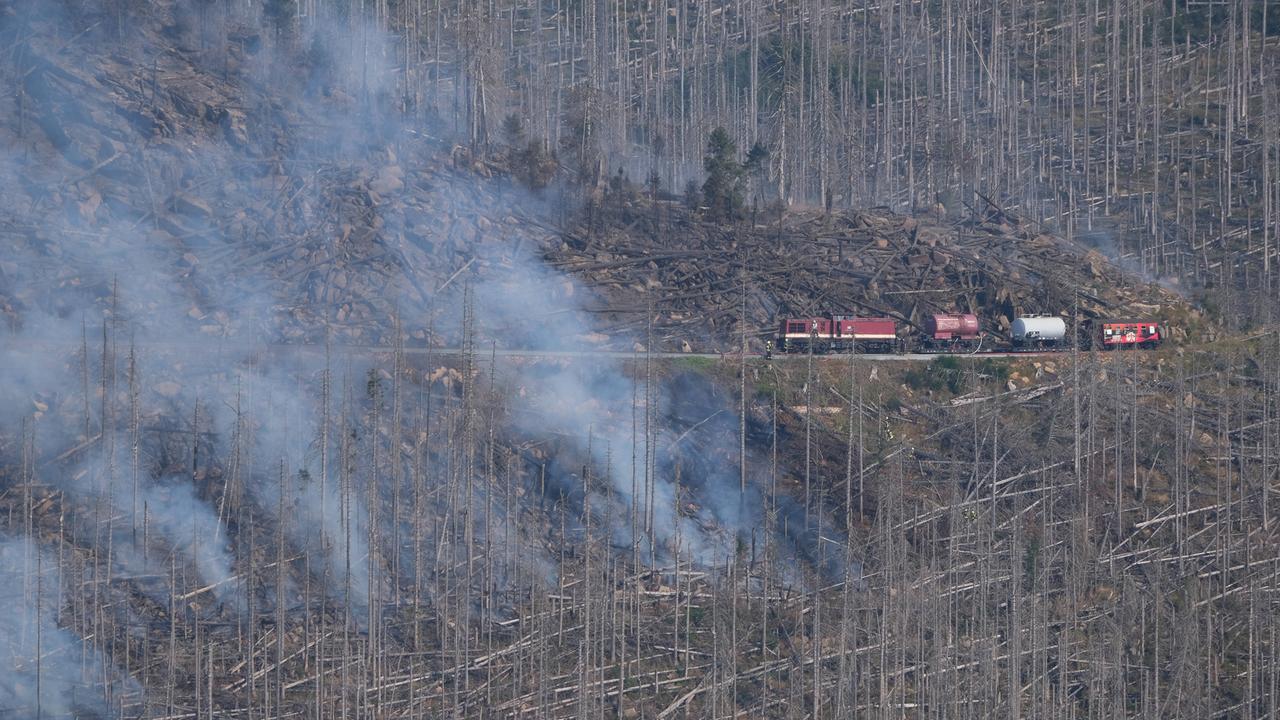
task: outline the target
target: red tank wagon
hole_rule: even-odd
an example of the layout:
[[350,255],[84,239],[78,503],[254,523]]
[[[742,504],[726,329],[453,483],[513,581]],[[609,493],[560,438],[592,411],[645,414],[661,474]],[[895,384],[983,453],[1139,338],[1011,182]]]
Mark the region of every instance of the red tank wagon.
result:
[[930,349],[953,348],[963,348],[977,345],[982,340],[978,318],[972,314],[935,314],[926,318],[924,345]]
[[1161,328],[1158,322],[1146,320],[1134,321],[1105,321],[1100,324],[1096,339],[1104,350],[1127,347],[1153,348],[1159,345],[1162,340]]

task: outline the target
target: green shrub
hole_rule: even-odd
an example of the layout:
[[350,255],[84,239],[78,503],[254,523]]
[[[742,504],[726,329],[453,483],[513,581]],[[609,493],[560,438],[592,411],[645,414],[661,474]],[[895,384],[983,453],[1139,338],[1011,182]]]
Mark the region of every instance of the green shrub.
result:
[[941,356],[923,365],[913,368],[906,373],[904,380],[908,387],[918,391],[926,390],[937,392],[946,389],[954,394],[960,392],[964,384],[964,373],[959,358],[952,356]]
[[1009,378],[1011,370],[1007,362],[990,359],[983,359],[977,368],[977,374],[981,377],[992,382],[1003,385]]

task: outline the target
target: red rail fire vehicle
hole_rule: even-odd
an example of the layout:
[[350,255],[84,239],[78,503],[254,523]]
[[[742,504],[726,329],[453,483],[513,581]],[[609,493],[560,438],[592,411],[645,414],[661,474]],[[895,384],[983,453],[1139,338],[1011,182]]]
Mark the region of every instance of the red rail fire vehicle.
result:
[[1162,340],[1160,325],[1156,321],[1140,320],[1136,321],[1106,321],[1099,323],[1098,335],[1095,339],[1100,343],[1100,347],[1105,350],[1127,347],[1153,348],[1159,345]]

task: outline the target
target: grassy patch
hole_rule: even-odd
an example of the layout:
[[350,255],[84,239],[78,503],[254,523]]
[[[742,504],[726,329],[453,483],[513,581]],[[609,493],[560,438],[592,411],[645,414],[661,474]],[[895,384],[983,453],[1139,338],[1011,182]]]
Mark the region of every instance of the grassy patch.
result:
[[713,358],[696,356],[676,358],[671,361],[671,366],[673,370],[694,372],[704,374],[710,374],[715,371],[719,361]]
[[976,368],[976,372],[979,377],[988,381],[1003,385],[1009,378],[1011,371],[1008,361],[987,358],[981,361]]
[[945,389],[954,394],[960,392],[964,383],[964,371],[958,358],[953,356],[941,356],[923,365],[911,368],[904,374],[904,383],[910,388],[917,391],[931,391],[938,392]]

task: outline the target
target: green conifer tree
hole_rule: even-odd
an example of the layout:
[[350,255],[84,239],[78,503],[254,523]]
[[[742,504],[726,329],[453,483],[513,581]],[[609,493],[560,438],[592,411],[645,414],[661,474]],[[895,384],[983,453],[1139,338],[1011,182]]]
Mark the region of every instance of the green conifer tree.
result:
[[744,172],[743,166],[737,159],[737,147],[724,127],[718,127],[710,135],[704,160],[704,168],[707,176],[702,188],[703,199],[712,217],[729,218],[736,216],[742,205],[742,180]]

